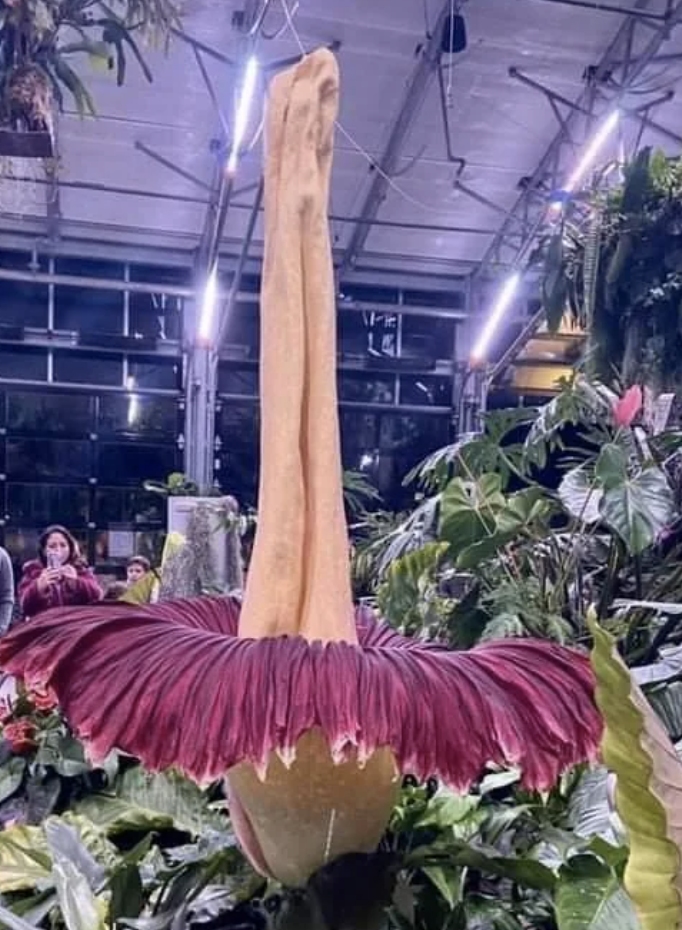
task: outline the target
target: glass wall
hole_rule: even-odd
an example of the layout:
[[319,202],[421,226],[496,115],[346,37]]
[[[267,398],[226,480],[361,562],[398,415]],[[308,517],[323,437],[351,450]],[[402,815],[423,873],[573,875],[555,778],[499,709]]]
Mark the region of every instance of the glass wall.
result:
[[[180,404],[182,363],[180,342],[183,302],[177,291],[187,286],[189,271],[77,258],[37,258],[30,253],[0,252],[0,268],[25,273],[26,280],[0,280],[0,537],[17,565],[35,555],[38,532],[52,522],[63,523],[76,534],[91,563],[104,573],[112,572],[134,553],[155,554],[161,544],[165,518],[165,501],[141,488],[145,479],[164,480],[170,472],[182,469]],[[45,278],[31,281],[31,272],[37,272]]]
[[[363,285],[342,286],[338,307],[338,383],[344,468],[364,471],[379,488],[387,506],[400,507],[409,501],[413,491],[403,488],[402,479],[412,467],[431,452],[451,440],[455,341],[458,321],[463,315],[464,306],[462,290],[425,291]],[[217,420],[219,478],[222,486],[251,503],[255,502],[258,461],[258,360],[259,334],[258,305],[255,293],[243,293],[229,322],[224,357],[220,364],[218,389],[222,400]],[[257,280],[244,283],[255,289]]]

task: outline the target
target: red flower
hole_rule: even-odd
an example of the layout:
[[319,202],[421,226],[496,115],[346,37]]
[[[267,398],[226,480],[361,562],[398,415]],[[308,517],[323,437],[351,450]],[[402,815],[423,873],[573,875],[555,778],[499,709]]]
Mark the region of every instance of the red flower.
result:
[[640,412],[643,406],[643,393],[640,385],[634,385],[627,390],[622,397],[617,400],[613,406],[613,415],[616,426],[620,428],[630,428],[633,422]]
[[53,711],[58,705],[58,701],[55,693],[51,688],[42,686],[36,686],[28,691],[28,698],[37,710],[46,713]]
[[328,193],[338,92],[338,70],[332,54],[326,51],[306,56],[293,70],[276,76],[270,93],[265,174],[266,235],[261,328],[262,438],[259,520],[243,607],[228,599],[205,598],[146,606],[108,604],[51,611],[0,639],[0,668],[52,687],[70,724],[100,759],[115,747],[137,756],[149,769],[179,768],[201,783],[227,775],[232,823],[255,868],[290,885],[302,884],[323,864],[347,853],[373,851],[386,828],[403,772],[439,778],[456,789],[466,789],[489,763],[521,765],[526,787],[547,789],[569,765],[595,757],[601,730],[587,658],[544,641],[500,641],[456,654],[436,645],[408,640],[352,606],[342,488],[335,364],[335,295],[327,219]]
[[36,726],[28,717],[22,717],[11,723],[9,723],[3,727],[3,735],[11,744],[12,751],[18,755],[24,755],[30,752],[38,746],[34,738],[36,733]]

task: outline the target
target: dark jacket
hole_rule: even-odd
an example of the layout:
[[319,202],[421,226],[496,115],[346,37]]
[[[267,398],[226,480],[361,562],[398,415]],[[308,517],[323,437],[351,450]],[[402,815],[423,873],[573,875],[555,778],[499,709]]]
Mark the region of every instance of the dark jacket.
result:
[[78,576],[74,579],[66,578],[42,592],[38,589],[38,578],[46,567],[38,560],[33,560],[23,566],[21,579],[18,588],[20,606],[24,617],[32,617],[51,608],[65,606],[86,605],[99,601],[102,596],[102,591],[91,569],[82,563],[74,565]]

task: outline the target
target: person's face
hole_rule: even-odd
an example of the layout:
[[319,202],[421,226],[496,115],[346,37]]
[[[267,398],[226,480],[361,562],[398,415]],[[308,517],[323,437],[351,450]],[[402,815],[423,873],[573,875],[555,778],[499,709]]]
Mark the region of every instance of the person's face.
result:
[[135,563],[127,567],[127,581],[128,585],[132,585],[139,581],[146,573],[145,569],[142,565]]
[[45,548],[46,558],[48,563],[53,562],[59,565],[65,565],[69,560],[70,553],[68,541],[61,533],[52,533],[47,540]]

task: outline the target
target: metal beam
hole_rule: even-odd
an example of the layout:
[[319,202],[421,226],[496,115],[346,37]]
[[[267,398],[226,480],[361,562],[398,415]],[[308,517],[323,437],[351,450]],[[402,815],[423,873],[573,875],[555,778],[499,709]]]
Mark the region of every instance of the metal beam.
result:
[[249,219],[248,226],[243,240],[242,247],[228,295],[223,307],[222,315],[219,322],[218,332],[215,344],[218,351],[224,340],[229,322],[232,316],[235,305],[237,301],[255,230],[264,195],[264,183],[261,179]]
[[408,83],[397,117],[394,122],[385,148],[375,167],[371,169],[373,177],[362,207],[359,220],[352,233],[340,264],[341,277],[355,265],[366,244],[372,221],[376,218],[377,213],[389,190],[391,177],[395,174],[402,150],[413,124],[415,118],[423,103],[430,85],[440,65],[443,33],[447,19],[452,11],[452,0],[446,0],[437,18],[431,34],[423,46],[416,66]]
[[[644,23],[630,17],[622,25],[598,64],[589,70],[591,79],[578,99],[572,102],[565,120],[565,125],[561,127],[542,157],[511,211],[512,216],[502,223],[485,254],[476,274],[480,281],[494,264],[508,266],[522,261],[535,240],[546,214],[546,198],[537,198],[537,191],[549,182],[552,189],[558,188],[562,154],[568,148],[573,148],[568,131],[577,136],[581,121],[590,120],[585,114],[592,114],[595,92],[604,76],[616,72],[620,73],[619,89],[613,95],[614,101],[630,87],[654,59],[682,18],[682,0],[670,8],[665,22],[660,24]],[[633,31],[653,26],[653,35],[637,58],[632,57]],[[519,218],[527,218],[527,232],[525,236],[515,235]]]
[[[635,109],[620,106],[621,112],[629,118],[641,124],[662,136],[682,146],[682,136],[663,126],[648,117],[647,112],[651,108],[670,101],[675,93],[668,90],[665,94]],[[538,81],[530,77],[516,67],[510,67],[509,72],[510,77],[531,88],[539,91],[553,104],[560,104],[591,119],[592,115],[588,109],[578,103],[572,101]],[[566,121],[563,117],[558,120],[563,128]]]
[[635,7],[620,7],[608,3],[596,2],[593,0],[538,0],[547,4],[587,9],[597,12],[611,13],[640,20],[647,20],[657,22],[667,22],[667,13],[648,11],[644,9],[639,9]]

